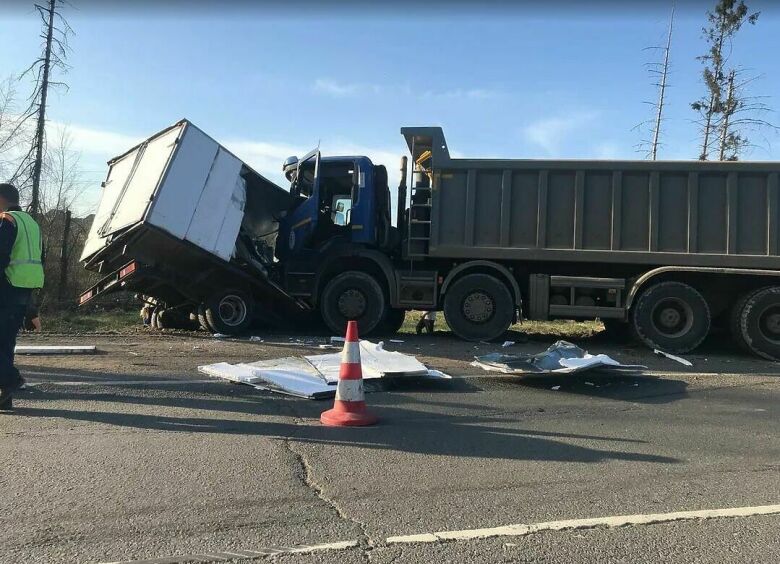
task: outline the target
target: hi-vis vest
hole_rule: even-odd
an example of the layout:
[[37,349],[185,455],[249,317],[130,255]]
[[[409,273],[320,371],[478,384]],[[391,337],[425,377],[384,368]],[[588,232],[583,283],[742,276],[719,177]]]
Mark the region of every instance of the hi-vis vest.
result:
[[12,286],[19,288],[42,288],[44,283],[44,273],[42,263],[42,248],[40,228],[30,215],[25,212],[17,211],[11,211],[0,215],[10,217],[16,226],[16,237],[12,249],[9,264],[5,271],[6,278]]

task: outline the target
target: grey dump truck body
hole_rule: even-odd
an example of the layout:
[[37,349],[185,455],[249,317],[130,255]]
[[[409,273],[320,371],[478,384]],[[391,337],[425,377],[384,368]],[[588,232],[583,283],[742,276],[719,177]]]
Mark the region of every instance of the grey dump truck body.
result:
[[[495,316],[494,311],[500,292],[486,289],[485,274],[505,283],[524,317],[534,319],[569,318],[600,318],[622,334],[631,329],[645,344],[684,353],[696,347],[717,322],[730,329],[739,344],[769,358],[780,357],[780,162],[523,160],[451,158],[442,130],[437,127],[402,127],[412,158],[413,174],[409,212],[405,219],[404,253],[406,258],[445,273],[439,306],[452,324],[467,328]],[[478,274],[453,297],[448,299],[453,277]]]
[[431,169],[433,179],[430,242],[418,250],[431,257],[540,261],[564,261],[619,264],[696,266],[780,269],[780,216],[778,210],[780,162],[620,161],[450,159],[441,129],[428,127],[427,134],[408,135],[411,151],[418,152],[434,146]]

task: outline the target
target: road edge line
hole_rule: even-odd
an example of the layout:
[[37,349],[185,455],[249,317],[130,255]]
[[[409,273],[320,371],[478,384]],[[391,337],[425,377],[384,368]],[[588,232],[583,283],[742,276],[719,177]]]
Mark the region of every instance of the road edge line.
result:
[[614,528],[632,525],[644,525],[679,521],[745,517],[764,515],[780,514],[780,504],[771,505],[661,513],[612,516],[543,522],[532,524],[515,524],[489,528],[447,531],[387,537],[385,543],[393,544],[433,543],[443,541],[458,541],[497,537],[522,536],[543,531],[555,531],[585,529],[599,527]]

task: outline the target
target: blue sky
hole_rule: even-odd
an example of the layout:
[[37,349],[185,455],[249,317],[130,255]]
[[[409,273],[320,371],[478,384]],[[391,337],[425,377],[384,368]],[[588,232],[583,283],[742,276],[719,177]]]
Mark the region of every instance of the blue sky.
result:
[[[303,153],[320,142],[324,154],[365,153],[394,171],[405,148],[398,129],[405,125],[443,125],[452,152],[458,156],[532,158],[641,158],[634,148],[642,136],[631,128],[652,115],[644,101],[657,97],[644,64],[655,57],[644,48],[664,41],[671,2],[643,2],[640,9],[627,10],[618,3],[604,3],[586,12],[569,3],[531,9],[460,7],[415,13],[411,5],[354,15],[354,4],[332,14],[305,8],[290,14],[239,4],[221,12],[203,5],[190,13],[180,10],[154,11],[147,2],[137,11],[110,12],[72,0],[74,7],[63,9],[75,31],[66,79],[71,88],[52,97],[50,119],[69,127],[88,180],[95,183],[84,196],[83,211],[94,206],[107,159],[183,116],[190,119],[269,177],[281,183],[280,164],[288,154]],[[700,31],[710,2],[679,2],[672,48],[672,67],[662,159],[694,158],[697,154],[697,134],[689,104],[703,92],[697,56],[706,49]],[[749,7],[763,11],[756,27],[744,27],[734,45],[732,61],[765,76],[752,86],[753,94],[769,96],[767,103],[780,111],[780,4],[754,0]],[[34,58],[39,47],[37,14],[21,5],[0,15],[0,76],[19,72]],[[773,134],[748,156],[758,160],[780,160],[780,137]]]

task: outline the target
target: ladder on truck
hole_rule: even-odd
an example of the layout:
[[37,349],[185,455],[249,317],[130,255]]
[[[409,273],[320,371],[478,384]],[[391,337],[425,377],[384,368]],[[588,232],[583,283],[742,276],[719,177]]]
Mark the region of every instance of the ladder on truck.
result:
[[430,150],[426,150],[415,160],[412,175],[409,215],[407,228],[408,252],[408,257],[424,257],[428,255],[431,235],[432,183],[431,173],[427,173],[423,163],[431,160],[432,154]]

